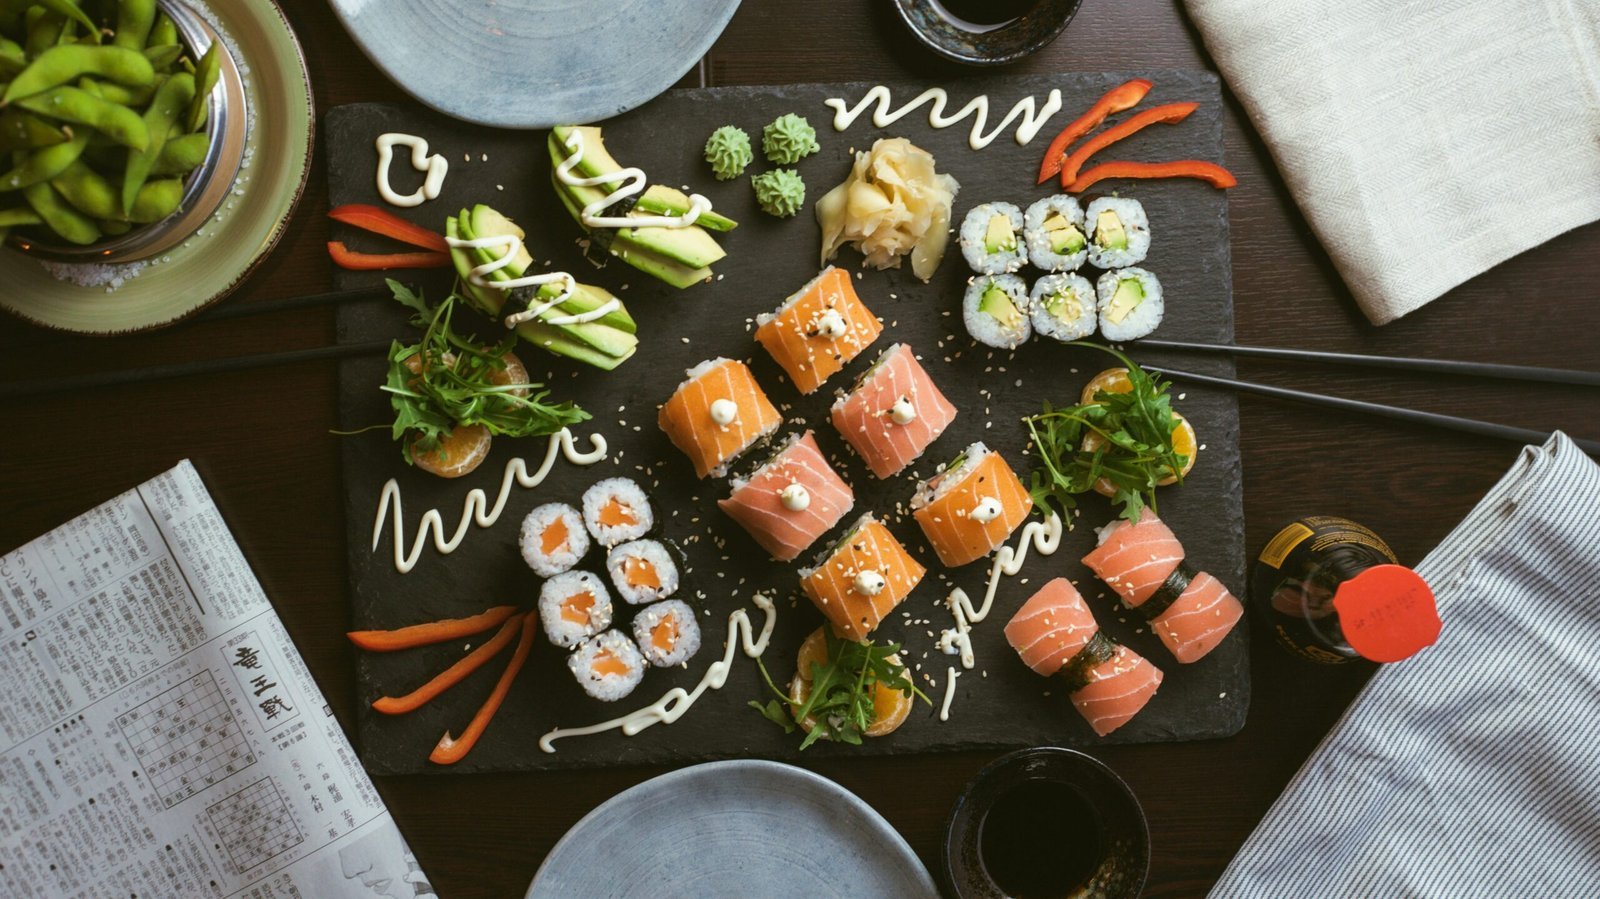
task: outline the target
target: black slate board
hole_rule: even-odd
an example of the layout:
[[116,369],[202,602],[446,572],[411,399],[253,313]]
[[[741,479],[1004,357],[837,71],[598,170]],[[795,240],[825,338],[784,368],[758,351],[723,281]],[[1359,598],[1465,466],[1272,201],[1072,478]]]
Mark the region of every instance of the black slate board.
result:
[[[687,462],[655,427],[656,408],[695,362],[721,354],[745,359],[792,422],[808,421],[857,493],[857,509],[887,513],[910,498],[916,478],[909,472],[884,483],[872,478],[826,421],[831,389],[802,400],[750,336],[747,323],[816,273],[818,236],[811,212],[782,222],[758,213],[747,180],[717,183],[700,160],[700,145],[715,126],[737,123],[759,141],[761,126],[783,112],[798,111],[818,126],[822,151],[798,164],[813,201],[848,172],[851,151],[884,136],[909,136],[961,182],[955,220],[980,201],[1009,200],[1023,206],[1047,192],[1031,179],[1047,137],[1127,74],[973,78],[953,87],[958,103],[982,91],[1003,111],[1020,97],[1062,90],[1063,108],[1030,147],[1019,147],[1008,133],[981,152],[968,149],[966,126],[934,131],[919,112],[880,132],[865,117],[845,133],[833,132],[826,97],[860,98],[868,84],[676,91],[605,124],[608,149],[625,165],[639,165],[662,183],[693,186],[742,224],[722,241],[729,252],[714,281],[679,293],[614,260],[598,271],[581,256],[575,227],[551,194],[543,133],[475,128],[414,108],[364,104],[333,109],[324,119],[332,203],[376,202],[374,137],[388,130],[423,135],[452,162],[441,198],[400,214],[436,229],[460,206],[485,201],[524,225],[536,257],[614,291],[627,302],[643,337],[639,355],[608,375],[524,348],[530,370],[597,416],[578,433],[602,432],[614,458],[589,469],[558,462],[546,484],[532,491],[514,489],[498,526],[472,531],[453,556],[426,550],[413,573],[396,573],[388,527],[371,551],[373,520],[383,482],[397,476],[403,488],[408,538],[423,510],[439,508],[453,528],[468,489],[496,490],[513,453],[540,460],[547,441],[497,439],[488,462],[467,478],[448,482],[408,469],[384,431],[343,438],[354,627],[382,628],[466,614],[500,602],[532,606],[539,585],[514,548],[521,517],[541,501],[576,502],[589,482],[617,473],[636,477],[651,490],[666,537],[688,547],[691,569],[683,596],[701,610],[706,645],[685,670],[652,670],[632,697],[611,705],[587,699],[574,683],[561,653],[540,639],[523,674],[477,750],[453,769],[431,767],[425,756],[442,733],[463,728],[502,668],[497,662],[416,713],[396,718],[362,712],[359,744],[373,773],[512,770],[694,761],[739,756],[795,759],[797,743],[745,705],[764,698],[755,665],[740,654],[725,689],[708,693],[683,720],[627,738],[611,733],[562,741],[553,755],[539,751],[536,738],[549,730],[598,722],[652,703],[672,686],[692,687],[722,648],[729,611],[743,607],[758,588],[779,598],[779,621],[766,661],[776,679],[790,676],[798,642],[822,620],[798,591],[793,566],[772,563],[713,504],[726,490],[719,481],[696,482]],[[875,636],[905,642],[907,656],[939,684],[897,734],[856,747],[817,745],[807,755],[876,755],[1051,743],[1073,745],[1202,739],[1232,735],[1243,725],[1250,693],[1245,623],[1207,658],[1178,666],[1137,618],[1121,610],[1078,562],[1112,512],[1092,496],[1056,556],[1032,559],[1019,577],[1004,580],[991,617],[974,631],[979,669],[962,675],[949,722],[936,718],[950,659],[934,649],[936,635],[952,622],[941,601],[952,584],[981,596],[988,563],[930,574],[898,613]],[[1018,421],[1044,399],[1071,402],[1089,376],[1112,362],[1092,351],[1035,341],[1014,356],[975,348],[960,328],[959,303],[967,272],[953,243],[930,285],[903,271],[865,271],[857,290],[888,327],[875,350],[899,340],[915,346],[961,415],[914,470],[923,476],[975,438],[1001,450],[1026,477],[1026,433]],[[1096,738],[1070,706],[1062,687],[1022,667],[1002,638],[1001,626],[1030,591],[1057,574],[1078,580],[1104,628],[1166,670],[1166,683],[1142,715],[1104,741]],[[1120,184],[1119,192],[1144,202],[1155,234],[1147,266],[1162,278],[1168,298],[1162,337],[1228,342],[1233,333],[1226,195],[1194,181]],[[1245,566],[1236,403],[1230,394],[1179,386],[1178,407],[1194,422],[1206,447],[1185,486],[1162,493],[1162,513],[1186,545],[1190,561],[1242,592]],[[1131,159],[1221,158],[1218,81],[1204,72],[1161,72],[1149,102],[1199,100],[1202,107],[1182,125],[1150,128],[1110,156]],[[363,710],[376,695],[407,692],[458,657],[463,647],[453,644],[385,655],[361,654],[357,686]],[[380,359],[344,361],[340,373],[342,425],[351,429],[389,421]],[[414,339],[398,304],[366,303],[339,310],[339,340]],[[912,552],[928,563],[934,556],[909,516],[894,528]],[[336,225],[336,235],[360,250],[388,248],[387,242]],[[1231,375],[1226,361],[1184,359],[1185,366]],[[828,387],[846,386],[875,354],[869,351]],[[449,277],[402,275],[441,295]],[[378,275],[340,272],[345,288],[375,283]],[[860,258],[846,249],[838,262],[855,270]],[[902,101],[923,87],[893,85]],[[397,164],[395,184],[408,191],[408,174]]]

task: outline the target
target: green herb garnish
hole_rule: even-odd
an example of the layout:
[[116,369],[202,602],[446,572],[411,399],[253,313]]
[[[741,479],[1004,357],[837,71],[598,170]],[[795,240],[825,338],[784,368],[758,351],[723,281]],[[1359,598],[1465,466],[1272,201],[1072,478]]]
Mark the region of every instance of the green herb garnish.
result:
[[405,285],[390,279],[388,284],[396,300],[417,312],[412,322],[425,330],[421,342],[408,346],[396,341],[390,346],[387,383],[381,388],[390,394],[395,416],[391,434],[398,441],[411,432],[419,436],[403,444],[405,459],[411,464],[414,451],[436,451],[440,440],[457,426],[482,425],[492,434],[516,437],[549,435],[591,417],[570,401],[552,405],[542,384],[497,383],[495,378],[506,370],[505,356],[515,345],[518,337],[512,332],[498,345],[484,346],[472,335],[458,335],[451,323],[457,297],[453,293],[435,307]]
[[[1094,402],[1055,409],[1047,400],[1041,414],[1025,418],[1038,464],[1031,474],[1031,494],[1038,509],[1047,515],[1056,506],[1062,513],[1076,506],[1076,496],[1092,491],[1102,477],[1114,489],[1113,502],[1121,505],[1120,517],[1137,522],[1145,506],[1156,508],[1155,489],[1163,479],[1174,478],[1180,483],[1188,457],[1173,448],[1173,432],[1177,425],[1169,396],[1170,382],[1148,373],[1120,351],[1091,342],[1077,341],[1073,345],[1091,347],[1116,356],[1127,368],[1131,389],[1125,393],[1099,391]],[[1094,449],[1084,449],[1085,438],[1092,434],[1099,436]]]
[[855,642],[836,637],[825,627],[826,658],[824,663],[811,662],[810,689],[803,702],[797,702],[775,685],[761,660],[756,661],[768,688],[778,697],[764,704],[753,700],[747,704],[791,734],[800,720],[815,722],[799,746],[802,751],[821,738],[859,746],[866,731],[875,721],[875,689],[879,683],[931,705],[931,700],[914,685],[905,666],[894,657],[901,649],[899,644],[874,645],[873,641]]

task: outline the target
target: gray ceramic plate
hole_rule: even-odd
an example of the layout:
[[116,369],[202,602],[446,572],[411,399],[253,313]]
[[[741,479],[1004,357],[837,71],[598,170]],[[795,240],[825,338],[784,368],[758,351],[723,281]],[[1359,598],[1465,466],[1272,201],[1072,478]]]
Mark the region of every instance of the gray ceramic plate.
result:
[[637,107],[671,86],[703,56],[737,9],[740,0],[611,0],[599,3],[583,0],[332,0],[332,8],[367,55],[395,82],[425,104],[447,115],[488,126],[541,129],[555,124],[597,121]]
[[900,835],[867,804],[830,780],[794,766],[759,760],[732,760],[692,766],[646,781],[608,800],[578,822],[556,845],[539,870],[527,894],[528,899],[565,899],[682,896],[754,899],[791,896],[914,899],[936,899],[938,892],[929,874]]

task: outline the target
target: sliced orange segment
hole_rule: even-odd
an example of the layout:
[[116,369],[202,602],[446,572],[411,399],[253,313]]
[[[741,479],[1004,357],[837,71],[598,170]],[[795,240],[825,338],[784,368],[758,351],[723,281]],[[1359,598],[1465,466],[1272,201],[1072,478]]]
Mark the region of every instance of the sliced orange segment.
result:
[[487,456],[491,440],[491,433],[482,425],[456,426],[440,440],[432,450],[424,450],[415,445],[421,434],[412,439],[412,459],[417,467],[443,478],[456,478],[469,473],[481,464]]
[[1096,402],[1096,397],[1099,392],[1122,393],[1130,392],[1132,387],[1127,368],[1109,368],[1096,374],[1083,388],[1080,398],[1081,404],[1090,404]]
[[[1180,473],[1186,477],[1194,467],[1197,454],[1197,435],[1191,423],[1179,413],[1173,412],[1174,424],[1171,440],[1174,451],[1186,457]],[[1094,452],[1107,442],[1097,431],[1086,431],[1082,443],[1083,452]],[[1096,492],[1109,498],[1115,496],[1115,486],[1106,478],[1102,477],[1096,481],[1094,488]],[[1158,481],[1159,485],[1166,486],[1177,482],[1177,476],[1168,476]]]

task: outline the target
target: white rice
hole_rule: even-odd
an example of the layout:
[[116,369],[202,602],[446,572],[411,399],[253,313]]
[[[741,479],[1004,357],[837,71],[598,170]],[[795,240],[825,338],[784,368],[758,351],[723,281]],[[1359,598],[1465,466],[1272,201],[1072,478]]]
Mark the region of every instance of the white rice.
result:
[[[1151,240],[1148,219],[1140,201],[1131,198],[1103,197],[1090,202],[1085,214],[1088,240],[1088,260],[1092,265],[1105,270],[1127,267],[1143,261],[1148,253]],[[1100,245],[1099,223],[1102,212],[1113,212],[1123,225],[1127,244],[1125,248],[1108,248]]]
[[831,265],[825,268],[800,288],[792,293],[771,313],[761,313],[756,316],[755,323],[758,327],[763,326],[788,310],[793,304],[806,295],[817,282],[835,267]]
[[1025,238],[1029,258],[1033,266],[1047,272],[1076,271],[1088,256],[1087,242],[1075,253],[1057,253],[1051,245],[1049,232],[1045,230],[1044,223],[1052,213],[1058,213],[1076,229],[1080,238],[1084,237],[1084,211],[1075,198],[1064,194],[1044,198],[1030,205],[1025,214]]
[[[997,275],[981,275],[971,279],[963,301],[963,320],[969,334],[979,343],[1001,349],[1014,349],[1031,338],[1030,302],[1025,281],[1018,275],[1001,274]],[[992,286],[1000,288],[1010,299],[1018,313],[1015,323],[1008,326],[992,315],[979,309],[984,296]]]
[[[539,616],[549,640],[558,647],[569,648],[609,626],[612,620],[613,608],[611,598],[601,578],[588,571],[569,571],[546,580],[541,587],[538,604]],[[563,601],[585,591],[595,598],[593,605],[587,610],[588,620],[585,624],[569,620],[561,614]]]
[[964,450],[957,463],[920,482],[912,500],[912,510],[918,510],[938,500],[960,485],[990,452],[982,440],[971,444]]
[[[666,546],[657,540],[643,539],[622,544],[611,551],[607,557],[606,566],[617,592],[626,602],[636,605],[650,603],[672,595],[679,588],[679,571],[673,556]],[[641,558],[653,567],[661,586],[657,588],[646,586],[636,587],[628,583],[625,573],[626,562]]]
[[1035,332],[1062,342],[1080,339],[1094,334],[1097,323],[1097,301],[1094,287],[1085,277],[1075,274],[1046,274],[1036,282],[1031,292],[1030,318]]
[[[1013,204],[998,202],[982,204],[972,208],[965,217],[960,230],[959,242],[964,258],[975,273],[992,275],[1015,272],[1027,262],[1028,255],[1023,240],[1024,218],[1020,209]],[[1004,216],[1010,220],[1013,236],[1010,244],[991,252],[986,245],[986,234],[991,219],[997,216]]]
[[[578,510],[564,503],[549,503],[534,508],[523,520],[519,537],[519,547],[523,558],[532,570],[542,577],[548,578],[572,569],[589,550],[590,540]],[[564,546],[549,554],[544,553],[542,537],[545,530],[558,519],[566,523],[567,535]]]
[[[641,610],[634,619],[632,625],[635,642],[646,660],[657,667],[670,667],[684,663],[697,653],[701,644],[701,634],[697,619],[692,609],[681,600],[666,600],[648,606]],[[677,638],[670,650],[663,650],[656,646],[652,632],[658,623],[669,618],[676,624]]]
[[[1160,283],[1155,275],[1141,268],[1132,267],[1121,270],[1106,272],[1097,281],[1100,333],[1106,340],[1117,342],[1136,339],[1152,333],[1160,324],[1164,315],[1164,299]],[[1120,283],[1130,279],[1137,281],[1145,297],[1126,313],[1110,308]]]
[[[581,688],[593,698],[608,702],[624,698],[638,686],[644,674],[645,662],[639,650],[628,636],[619,631],[609,630],[586,641],[568,657],[567,663]],[[624,664],[626,671],[622,674],[600,674],[593,671],[592,664],[603,651]]]
[[[646,494],[634,480],[623,477],[600,480],[586,490],[582,498],[583,522],[588,531],[602,546],[609,547],[644,536],[654,525],[653,509]],[[613,498],[629,509],[635,522],[606,526],[600,522],[601,511]]]

